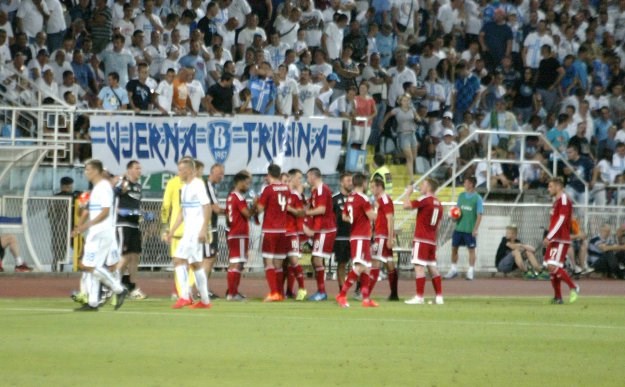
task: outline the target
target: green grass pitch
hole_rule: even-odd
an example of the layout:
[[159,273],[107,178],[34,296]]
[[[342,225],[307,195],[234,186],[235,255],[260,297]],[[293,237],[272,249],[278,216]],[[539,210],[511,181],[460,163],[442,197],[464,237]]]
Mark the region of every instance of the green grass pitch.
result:
[[348,310],[339,309],[334,302],[264,304],[256,300],[240,304],[216,301],[212,310],[171,310],[169,300],[128,301],[117,313],[108,305],[96,313],[72,313],[75,304],[66,299],[0,299],[0,352],[1,386],[173,386],[196,385],[221,386],[445,386],[458,385],[481,386],[622,386],[625,374],[625,298],[586,297],[571,305],[550,305],[543,298],[449,298],[443,305],[408,306],[401,303],[381,302],[378,309],[363,309],[355,301]]

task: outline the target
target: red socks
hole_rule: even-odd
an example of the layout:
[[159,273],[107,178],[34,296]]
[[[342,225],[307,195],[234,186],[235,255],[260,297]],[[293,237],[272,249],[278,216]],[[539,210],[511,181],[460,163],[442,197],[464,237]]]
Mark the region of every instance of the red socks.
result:
[[320,293],[326,293],[325,284],[325,268],[322,266],[320,266],[315,268],[315,272],[318,291]]
[[426,278],[425,276],[423,277],[417,277],[416,280],[416,295],[420,297],[424,297],[424,293]]
[[348,294],[347,293],[351,287],[358,279],[358,274],[353,270],[351,270],[348,275],[342,288],[340,292],[340,297],[344,297]]
[[284,273],[282,268],[276,268],[275,271],[275,289],[279,294],[283,295],[284,287]]
[[570,289],[572,289],[577,288],[575,284],[571,279],[567,272],[562,268],[558,268],[557,272],[556,270],[556,275],[558,278],[566,283]]
[[227,277],[228,295],[235,296],[238,292],[236,285],[236,272],[238,272],[238,270],[229,269],[227,273]]
[[275,293],[277,292],[276,285],[276,272],[275,268],[271,267],[269,268],[265,268],[265,273],[266,279],[270,292],[271,293]]
[[556,299],[562,299],[561,288],[560,284],[561,284],[560,278],[558,278],[557,274],[551,273],[550,276],[551,283],[554,290],[554,295]]
[[441,296],[442,294],[442,284],[440,275],[437,276],[432,278],[431,281],[435,291],[435,293],[437,296]]
[[371,268],[370,271],[369,278],[370,276],[369,287],[369,293],[371,294],[378,280],[380,272],[380,268]]
[[298,288],[300,289],[304,289],[304,276],[302,266],[298,264],[290,267],[294,270],[293,271],[298,284]]
[[369,275],[367,273],[364,272],[360,275],[361,293],[364,301],[370,298],[370,283],[371,279]]

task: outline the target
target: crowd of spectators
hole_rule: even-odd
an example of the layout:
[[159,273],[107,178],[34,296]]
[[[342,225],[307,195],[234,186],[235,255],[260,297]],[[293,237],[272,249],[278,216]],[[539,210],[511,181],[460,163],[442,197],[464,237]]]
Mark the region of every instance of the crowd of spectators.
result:
[[[557,158],[568,159],[573,169],[561,163],[560,170],[569,178],[568,189],[581,200],[577,179],[591,184],[591,203],[615,203],[617,195],[608,187],[624,179],[625,160],[625,101],[622,94],[625,77],[625,1],[591,0],[217,0],[14,0],[0,3],[0,83],[7,99],[26,104],[36,102],[34,87],[49,98],[81,107],[169,114],[259,114],[304,116],[323,115],[344,117],[363,128],[349,141],[380,147],[380,138],[393,137],[399,156],[407,160],[408,173],[413,174],[415,159],[430,165],[442,159],[447,160],[438,175],[447,178],[454,163],[459,167],[491,150],[502,159],[518,159],[523,148],[527,159],[544,162]],[[522,180],[530,188],[544,186],[545,178],[536,165],[516,166],[504,165],[473,165],[470,170],[484,183],[484,170],[491,167],[494,185],[515,189]],[[541,132],[553,145],[553,149],[538,137],[529,137],[524,148],[516,137],[503,133],[488,137],[472,135],[478,129]],[[469,136],[473,138],[458,153],[448,144],[456,144]],[[397,122],[415,115],[415,120]]]

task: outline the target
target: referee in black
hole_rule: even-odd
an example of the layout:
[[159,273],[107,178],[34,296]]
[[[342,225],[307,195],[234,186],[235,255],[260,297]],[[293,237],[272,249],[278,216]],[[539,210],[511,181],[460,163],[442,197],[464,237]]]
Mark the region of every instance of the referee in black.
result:
[[350,223],[343,221],[342,215],[344,207],[348,197],[352,190],[352,173],[345,172],[340,175],[340,191],[333,195],[333,207],[336,217],[337,232],[334,247],[334,259],[337,264],[337,277],[339,289],[342,289],[346,276],[346,266],[349,262],[351,258],[350,239],[351,226]]
[[[121,255],[121,259],[117,268],[122,275],[122,283],[130,292],[129,297],[133,299],[140,300],[148,298],[136,285],[136,279],[140,257],[142,250],[142,239],[139,224],[141,217],[141,211],[142,187],[140,182],[141,172],[141,166],[139,162],[135,160],[131,160],[127,165],[126,174],[119,179],[115,186],[115,192],[118,198],[116,228],[117,232],[117,237]],[[128,274],[125,274],[126,269]]]
[[[217,259],[219,239],[218,232],[218,216],[224,213],[224,209],[220,207],[217,195],[215,190],[214,185],[219,184],[223,181],[225,172],[224,165],[217,163],[211,166],[210,172],[206,182],[207,193],[211,204],[211,220],[210,224],[211,242],[204,245],[204,254],[203,267],[206,273],[207,279],[209,279],[211,275],[213,267]],[[209,289],[209,297],[214,299],[215,298],[220,298]]]

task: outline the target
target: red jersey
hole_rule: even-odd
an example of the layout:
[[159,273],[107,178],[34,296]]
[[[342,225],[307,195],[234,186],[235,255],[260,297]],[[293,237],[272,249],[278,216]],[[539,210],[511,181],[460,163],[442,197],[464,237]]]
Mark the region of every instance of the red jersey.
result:
[[333,208],[332,193],[330,189],[327,185],[323,184],[318,187],[312,189],[311,200],[311,207],[314,209],[322,206],[326,208],[324,214],[313,216],[312,229],[316,232],[320,232],[324,233],[336,231],[336,220]]
[[371,223],[367,213],[373,209],[367,197],[361,193],[353,192],[348,197],[343,210],[343,214],[349,217],[351,226],[350,240],[371,240]]
[[228,238],[234,238],[249,237],[249,226],[248,219],[242,214],[243,210],[247,208],[247,203],[244,196],[234,190],[228,196],[226,202],[226,208],[228,232]]
[[571,221],[573,208],[571,199],[563,192],[560,197],[554,202],[551,214],[551,218],[547,240],[562,243],[570,243],[571,241],[570,235],[571,227]]
[[387,215],[394,215],[394,205],[390,196],[385,193],[384,195],[377,199],[377,216],[375,224],[375,237],[388,237],[388,222]]
[[418,210],[417,214],[414,238],[414,241],[422,242],[436,246],[437,232],[443,213],[443,208],[440,202],[436,197],[429,195],[421,197],[417,200],[411,202],[412,208]]
[[258,204],[264,208],[264,215],[262,227],[262,233],[286,233],[287,215],[287,203],[290,193],[288,186],[284,184],[276,183],[263,187]]
[[[296,235],[303,230],[304,217],[297,217],[291,213],[287,211],[287,225],[286,227],[287,235]],[[304,208],[304,199],[303,195],[296,191],[292,190],[291,189],[289,197],[287,202],[289,207],[299,210]]]

